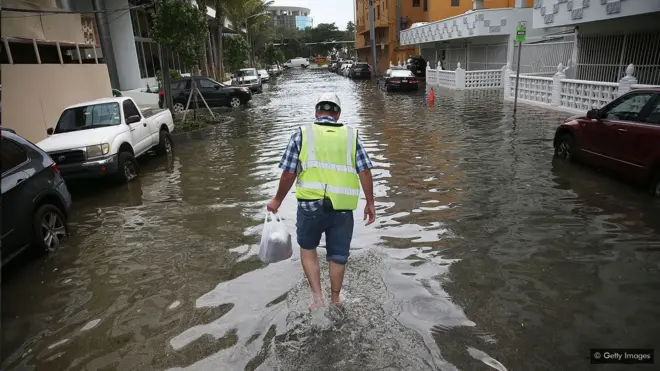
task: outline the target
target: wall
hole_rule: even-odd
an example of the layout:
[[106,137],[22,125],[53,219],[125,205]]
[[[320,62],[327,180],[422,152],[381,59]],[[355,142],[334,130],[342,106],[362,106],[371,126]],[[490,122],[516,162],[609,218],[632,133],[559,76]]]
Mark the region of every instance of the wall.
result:
[[70,105],[84,101],[112,96],[107,66],[103,64],[23,64],[11,65],[3,64],[1,67],[3,91],[12,93],[3,95],[3,105],[2,119],[4,127],[11,128],[21,135],[35,143],[45,138],[47,127],[54,127],[63,109]]
[[[76,43],[85,43],[84,39],[80,14],[52,14],[38,15],[34,13],[23,13],[2,11],[2,21],[1,30],[2,36],[55,41],[66,41]],[[2,0],[2,7],[8,7],[25,9],[46,10],[54,10],[58,8],[55,0],[33,0],[29,1],[21,0]]]
[[541,28],[579,24],[590,22],[623,17],[646,14],[660,11],[660,1],[656,0],[609,0],[605,2],[593,0],[589,1],[581,2],[574,1],[570,2],[563,2],[560,0],[544,0],[543,2],[539,2],[534,6],[533,19],[533,28]]

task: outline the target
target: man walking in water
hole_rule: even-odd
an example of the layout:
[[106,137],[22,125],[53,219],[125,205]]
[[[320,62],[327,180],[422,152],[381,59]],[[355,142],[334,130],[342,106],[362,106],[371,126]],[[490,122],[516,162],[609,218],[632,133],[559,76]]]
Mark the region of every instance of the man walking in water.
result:
[[296,226],[298,243],[301,248],[301,258],[303,269],[313,292],[313,299],[309,309],[319,308],[325,305],[320,282],[320,270],[316,249],[320,243],[321,235],[325,232],[327,256],[331,286],[331,299],[334,304],[338,304],[354,227],[353,210],[357,209],[361,183],[367,203],[364,210],[364,218],[369,226],[375,219],[375,212],[372,175],[370,170],[373,166],[360,140],[356,129],[337,122],[341,113],[341,105],[338,96],[333,93],[325,93],[319,97],[316,106],[316,119],[314,123],[302,126],[292,135],[279,166],[282,172],[276,196],[268,203],[267,210],[276,213],[297,177],[296,196],[298,202]]

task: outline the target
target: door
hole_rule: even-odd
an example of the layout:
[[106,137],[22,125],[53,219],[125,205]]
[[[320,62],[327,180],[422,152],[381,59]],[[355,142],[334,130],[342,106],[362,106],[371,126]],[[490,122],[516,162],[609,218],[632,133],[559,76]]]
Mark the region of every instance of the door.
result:
[[128,118],[137,114],[140,118],[140,121],[128,124],[131,132],[132,144],[133,145],[136,157],[151,148],[152,144],[151,142],[150,129],[147,124],[147,120],[142,116],[137,107],[130,99],[123,102],[124,119],[128,122]]
[[629,168],[629,175],[642,182],[647,180],[652,167],[657,159],[660,152],[660,95],[656,94],[648,102],[641,112],[639,119],[632,122],[625,122],[618,124],[623,149],[621,155],[623,163]]
[[21,145],[7,138],[2,138],[1,147],[1,157],[2,179],[1,183],[2,193],[2,256],[3,260],[18,252],[29,243],[31,234],[31,215],[25,210],[32,210],[32,200],[35,195],[30,195],[27,185],[29,176],[23,169],[27,166],[29,159],[26,152]]
[[599,157],[601,166],[620,172],[629,172],[631,164],[627,163],[625,154],[632,143],[628,130],[631,124],[640,123],[643,118],[643,110],[656,94],[652,92],[643,91],[628,93],[601,109],[602,119],[588,121],[588,140],[587,149]]
[[[199,90],[205,100],[210,107],[216,107],[221,104],[220,99],[220,89],[218,85],[213,81],[206,78],[202,78],[197,81]],[[199,100],[198,104],[204,107],[203,101]]]

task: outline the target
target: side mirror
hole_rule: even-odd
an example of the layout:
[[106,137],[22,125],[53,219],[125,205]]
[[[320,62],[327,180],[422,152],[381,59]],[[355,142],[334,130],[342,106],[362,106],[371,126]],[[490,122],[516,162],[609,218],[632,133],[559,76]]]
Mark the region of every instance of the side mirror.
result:
[[129,116],[126,120],[126,124],[130,124],[129,125],[140,121],[141,119],[142,118],[138,115],[131,115],[133,116]]
[[220,85],[215,84],[217,85],[213,86],[215,87],[215,90],[219,90],[220,89]]
[[587,118],[592,119],[598,120],[602,118],[601,113],[599,109],[592,109],[587,112]]
[[54,131],[55,130],[51,127],[47,129],[47,135],[53,135]]

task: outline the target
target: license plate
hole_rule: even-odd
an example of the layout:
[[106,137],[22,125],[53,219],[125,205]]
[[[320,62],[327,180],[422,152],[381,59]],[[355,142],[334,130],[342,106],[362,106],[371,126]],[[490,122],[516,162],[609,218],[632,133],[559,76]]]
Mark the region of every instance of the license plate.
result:
[[404,83],[407,83],[409,81],[405,79],[401,81]]
[[356,72],[355,74],[356,76],[360,76],[361,73],[360,72]]
[[417,70],[418,73],[421,73],[421,70]]

